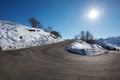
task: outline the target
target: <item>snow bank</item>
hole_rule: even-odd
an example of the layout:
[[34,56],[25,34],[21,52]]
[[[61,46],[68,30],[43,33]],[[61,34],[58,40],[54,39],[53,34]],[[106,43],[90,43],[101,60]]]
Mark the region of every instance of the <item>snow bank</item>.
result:
[[102,38],[97,40],[97,43],[105,48],[109,50],[115,50],[120,51],[120,37],[111,37],[104,39]]
[[59,38],[55,38],[55,36],[50,34],[51,33],[46,32],[42,29],[32,28],[19,24],[14,23],[7,21],[0,21],[0,48],[3,50],[13,50],[23,48],[35,46],[48,44],[53,43],[57,43],[55,42],[63,41]]
[[67,50],[70,52],[79,54],[84,55],[98,55],[104,53],[105,51],[101,46],[94,44],[92,45],[80,40],[79,40],[77,41],[76,41],[72,43],[67,46]]

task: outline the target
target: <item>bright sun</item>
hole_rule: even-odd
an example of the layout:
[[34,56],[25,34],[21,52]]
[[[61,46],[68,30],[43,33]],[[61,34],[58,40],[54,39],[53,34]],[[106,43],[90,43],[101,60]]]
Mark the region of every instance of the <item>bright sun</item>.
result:
[[97,19],[99,15],[99,12],[97,10],[93,9],[89,12],[88,17],[91,19]]

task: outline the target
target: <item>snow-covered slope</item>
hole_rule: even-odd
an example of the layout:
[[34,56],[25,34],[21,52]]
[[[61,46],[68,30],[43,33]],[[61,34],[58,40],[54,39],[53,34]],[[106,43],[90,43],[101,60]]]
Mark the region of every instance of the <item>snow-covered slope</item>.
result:
[[20,24],[12,23],[14,22],[4,21],[0,21],[0,48],[3,50],[11,50],[23,48],[29,47],[33,46],[42,45],[53,43],[61,41],[61,39],[59,38],[55,38],[55,36],[50,34],[51,33],[46,32],[42,29],[31,28]]
[[94,44],[92,45],[80,40],[76,41],[74,41],[74,42],[67,46],[67,50],[70,52],[77,53],[83,55],[98,55],[103,53],[107,50],[104,50],[101,46]]
[[102,38],[97,40],[97,43],[102,46],[108,49],[113,50],[120,50],[120,37],[111,37],[104,39]]

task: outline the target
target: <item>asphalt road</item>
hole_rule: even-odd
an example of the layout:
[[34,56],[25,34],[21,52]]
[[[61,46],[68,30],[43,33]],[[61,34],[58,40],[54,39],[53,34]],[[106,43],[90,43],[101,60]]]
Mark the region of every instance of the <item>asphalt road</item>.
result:
[[110,52],[97,56],[84,56],[70,53],[65,50],[66,45],[72,42],[73,41],[68,40],[66,41],[58,43],[42,46],[24,49],[12,51],[8,51],[4,52],[0,51],[0,80],[120,80],[120,52]]

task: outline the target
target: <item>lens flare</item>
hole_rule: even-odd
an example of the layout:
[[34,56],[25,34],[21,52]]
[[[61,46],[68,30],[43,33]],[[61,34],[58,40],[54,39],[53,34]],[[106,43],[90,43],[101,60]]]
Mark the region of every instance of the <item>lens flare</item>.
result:
[[90,10],[90,11],[88,15],[90,19],[97,19],[99,17],[99,13],[98,10],[94,9]]

